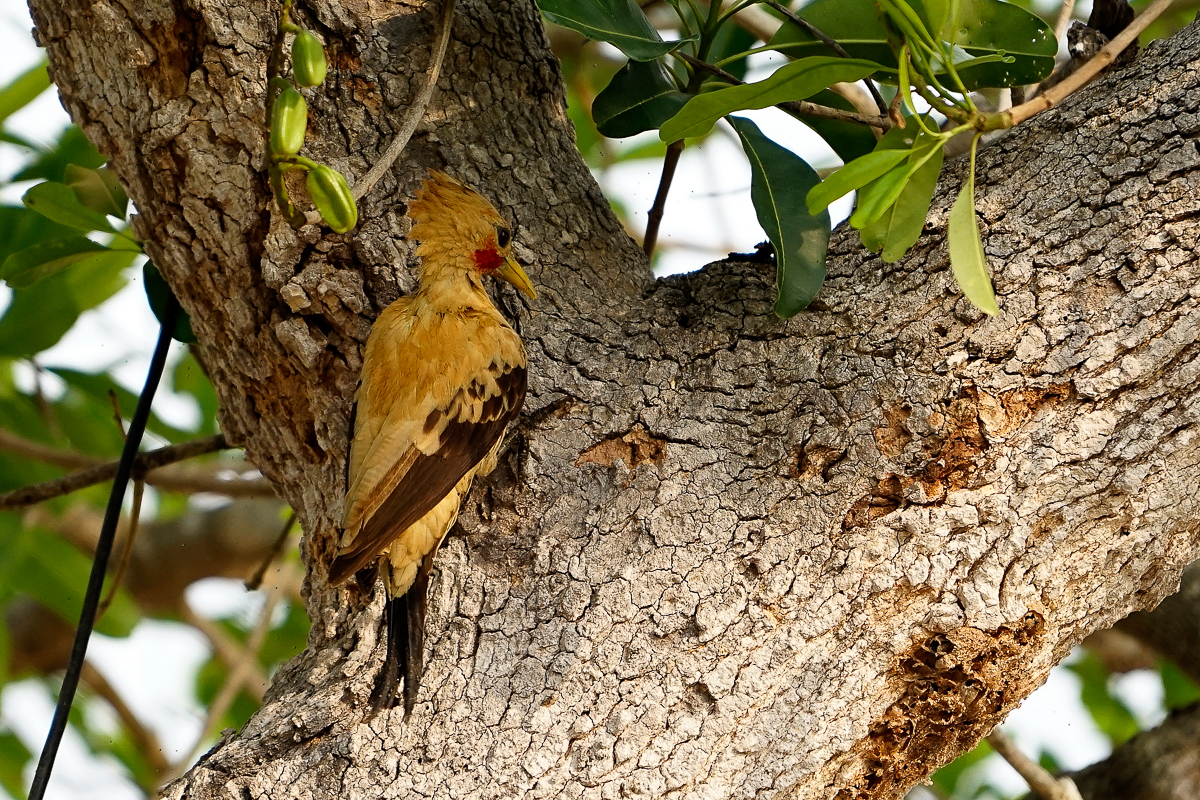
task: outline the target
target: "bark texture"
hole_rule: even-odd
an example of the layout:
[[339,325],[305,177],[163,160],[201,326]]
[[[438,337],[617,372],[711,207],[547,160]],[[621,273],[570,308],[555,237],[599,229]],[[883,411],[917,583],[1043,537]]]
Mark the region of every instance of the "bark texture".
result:
[[[222,425],[295,507],[304,526],[313,630],[308,651],[281,670],[261,712],[165,793],[168,798],[265,797],[893,797],[987,733],[1085,635],[1168,595],[1197,551],[1199,284],[1196,219],[1200,214],[1200,31],[1195,26],[981,153],[976,198],[1003,314],[984,319],[955,290],[944,251],[945,220],[965,165],[951,164],[921,243],[905,261],[886,266],[845,233],[834,237],[828,284],[813,309],[784,324],[771,314],[773,269],[725,261],[688,276],[655,282],[575,153],[557,67],[531,2],[461,2],[439,93],[400,165],[362,208],[360,228],[349,236],[289,229],[272,209],[263,169],[262,98],[275,10],[226,0],[32,2],[65,105],[128,183],[148,249],[190,313],[222,402]],[[324,577],[340,517],[348,409],[370,320],[413,281],[404,205],[428,166],[449,169],[518,218],[540,301],[528,307],[504,290],[531,355],[530,397],[500,469],[478,484],[441,556],[431,592],[426,679],[413,718],[362,716],[379,661],[378,600],[326,589]],[[297,15],[328,43],[332,77],[312,98],[308,153],[359,176],[383,148],[420,81],[436,10],[425,4],[311,1]]]

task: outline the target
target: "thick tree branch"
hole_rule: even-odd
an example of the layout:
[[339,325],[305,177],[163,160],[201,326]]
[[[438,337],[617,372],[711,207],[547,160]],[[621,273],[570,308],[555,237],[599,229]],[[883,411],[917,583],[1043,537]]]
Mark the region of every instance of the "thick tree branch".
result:
[[[222,426],[297,510],[309,567],[310,650],[278,671],[261,712],[165,793],[165,797],[414,795],[719,796],[891,798],[986,734],[1084,635],[1168,594],[1200,544],[1197,464],[1199,324],[1195,128],[1200,37],[1194,28],[980,152],[976,202],[1003,315],[985,320],[955,290],[944,248],[945,220],[962,176],[954,164],[936,196],[924,237],[905,261],[885,265],[844,232],[834,235],[827,282],[814,308],[784,324],[772,315],[774,270],[730,261],[656,283],[575,155],[559,77],[532,3],[461,2],[439,89],[400,166],[384,177],[353,238],[295,233],[274,215],[262,173],[261,74],[273,20],[240,3],[200,0],[178,18],[166,7],[147,17],[112,7],[101,28],[94,10],[34,0],[34,15],[68,106],[128,183],[147,248],[191,315],[223,407]],[[431,589],[427,673],[412,725],[385,714],[361,725],[378,664],[378,599],[324,585],[341,513],[347,420],[366,332],[379,309],[413,284],[403,202],[430,165],[447,169],[520,218],[541,300],[530,310],[511,302],[531,359],[528,417],[494,474],[479,482],[441,553]],[[420,79],[399,53],[430,38],[430,13],[314,1],[306,10],[336,52],[327,89],[314,95],[308,143],[320,160],[359,174],[378,156]]]

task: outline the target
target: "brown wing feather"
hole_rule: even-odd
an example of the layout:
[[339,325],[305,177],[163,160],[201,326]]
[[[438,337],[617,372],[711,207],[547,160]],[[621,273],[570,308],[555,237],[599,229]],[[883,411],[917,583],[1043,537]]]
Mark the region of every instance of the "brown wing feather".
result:
[[[458,421],[460,407],[476,402],[481,395],[480,384],[473,383],[459,392],[445,413],[452,418],[440,436],[438,449],[430,455],[416,453],[411,465],[387,498],[366,522],[351,546],[337,557],[331,566],[329,580],[334,585],[341,583],[376,557],[401,533],[428,513],[485,457],[500,438],[508,425],[518,416],[527,389],[527,371],[523,365],[493,365],[493,369],[508,369],[494,376],[501,393],[483,402],[479,421]],[[435,408],[426,422],[427,431],[436,427],[443,412]]]

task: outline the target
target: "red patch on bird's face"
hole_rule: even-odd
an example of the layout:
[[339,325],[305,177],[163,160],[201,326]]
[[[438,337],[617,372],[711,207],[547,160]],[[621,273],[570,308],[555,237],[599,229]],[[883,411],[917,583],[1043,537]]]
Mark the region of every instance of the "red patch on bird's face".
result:
[[488,273],[498,270],[505,261],[494,246],[490,246],[474,251],[472,258],[477,269],[483,272]]

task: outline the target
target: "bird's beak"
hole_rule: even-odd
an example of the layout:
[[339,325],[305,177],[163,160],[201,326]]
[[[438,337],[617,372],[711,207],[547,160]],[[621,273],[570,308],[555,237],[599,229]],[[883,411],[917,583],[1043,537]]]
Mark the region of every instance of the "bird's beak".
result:
[[505,258],[504,262],[499,270],[499,274],[521,292],[533,299],[537,299],[537,294],[532,283],[527,275],[515,260],[510,256]]

